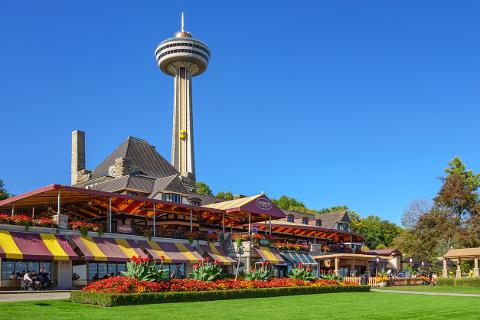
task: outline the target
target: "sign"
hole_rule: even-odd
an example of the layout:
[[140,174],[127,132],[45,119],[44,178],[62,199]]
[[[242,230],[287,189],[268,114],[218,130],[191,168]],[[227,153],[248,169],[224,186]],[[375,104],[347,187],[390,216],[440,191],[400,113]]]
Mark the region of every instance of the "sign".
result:
[[132,233],[132,227],[130,225],[120,224],[118,225],[117,226],[117,232],[122,233],[128,234]]
[[264,211],[270,210],[273,206],[272,202],[269,200],[265,198],[260,198],[256,200],[256,206],[262,210],[266,210]]

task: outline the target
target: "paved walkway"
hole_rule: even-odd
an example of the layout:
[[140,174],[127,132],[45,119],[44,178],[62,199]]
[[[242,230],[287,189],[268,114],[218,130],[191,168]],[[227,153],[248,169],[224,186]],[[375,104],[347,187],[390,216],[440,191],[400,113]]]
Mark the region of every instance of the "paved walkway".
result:
[[0,292],[0,302],[7,302],[28,301],[42,300],[63,299],[70,299],[70,291],[51,291],[49,292],[24,292],[20,293],[16,292]]
[[439,296],[451,296],[470,297],[480,297],[480,294],[473,294],[455,293],[435,292],[425,292],[413,291],[393,290],[372,289],[371,290],[371,291],[376,292],[391,293],[412,294],[422,295]]

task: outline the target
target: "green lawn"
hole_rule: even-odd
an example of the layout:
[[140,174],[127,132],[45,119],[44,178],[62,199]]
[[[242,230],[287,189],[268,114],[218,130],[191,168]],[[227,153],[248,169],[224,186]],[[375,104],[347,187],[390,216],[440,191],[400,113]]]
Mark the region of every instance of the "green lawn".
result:
[[394,287],[378,288],[376,289],[389,290],[414,291],[421,292],[434,292],[455,293],[479,294],[480,294],[480,288],[470,287],[462,287],[440,286],[392,286]]
[[339,293],[283,297],[218,301],[148,305],[106,308],[75,304],[64,300],[9,303],[0,303],[0,319],[38,320],[45,319],[61,320],[86,319],[92,320],[101,319],[213,319],[343,319],[478,319],[480,311],[480,298],[468,297],[427,296],[374,292],[368,293]]

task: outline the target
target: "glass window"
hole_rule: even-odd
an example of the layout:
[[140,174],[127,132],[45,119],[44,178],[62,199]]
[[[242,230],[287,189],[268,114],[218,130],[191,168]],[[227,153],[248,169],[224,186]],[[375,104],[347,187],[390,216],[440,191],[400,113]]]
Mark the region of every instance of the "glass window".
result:
[[294,221],[294,216],[292,215],[288,215],[287,218],[287,222],[293,223]]
[[28,270],[28,266],[26,261],[15,261],[15,271],[18,275],[18,273],[23,273],[27,271]]
[[322,220],[318,219],[316,221],[316,226],[322,226]]
[[118,264],[117,265],[117,273],[121,272],[126,271],[126,264],[124,263],[120,263]]
[[302,217],[302,224],[308,225],[309,221],[309,219],[304,217],[303,219]]
[[108,263],[107,272],[110,274],[116,275],[117,271],[117,264],[115,263]]
[[93,262],[88,264],[88,280],[92,280],[96,274],[98,278],[98,268],[97,263]]
[[44,267],[45,268],[47,273],[50,275],[51,275],[52,271],[52,263],[50,262],[41,262],[39,263],[40,267]]
[[105,263],[98,263],[98,274],[99,278],[103,278],[106,275],[107,271],[107,264]]
[[4,280],[7,280],[13,277],[14,279],[15,275],[14,262],[12,261],[7,261],[3,260],[2,263],[2,267],[1,271],[3,272],[1,274],[2,278],[0,279]]
[[40,268],[39,266],[39,262],[37,261],[29,261],[27,262],[28,268],[27,268],[30,272],[34,271],[35,272],[39,272]]

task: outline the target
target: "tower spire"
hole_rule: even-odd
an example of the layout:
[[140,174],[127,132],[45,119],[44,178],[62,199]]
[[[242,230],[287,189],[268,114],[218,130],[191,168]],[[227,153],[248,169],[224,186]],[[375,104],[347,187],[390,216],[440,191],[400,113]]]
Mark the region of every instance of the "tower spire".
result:
[[182,12],[181,15],[181,32],[184,32],[184,12]]

